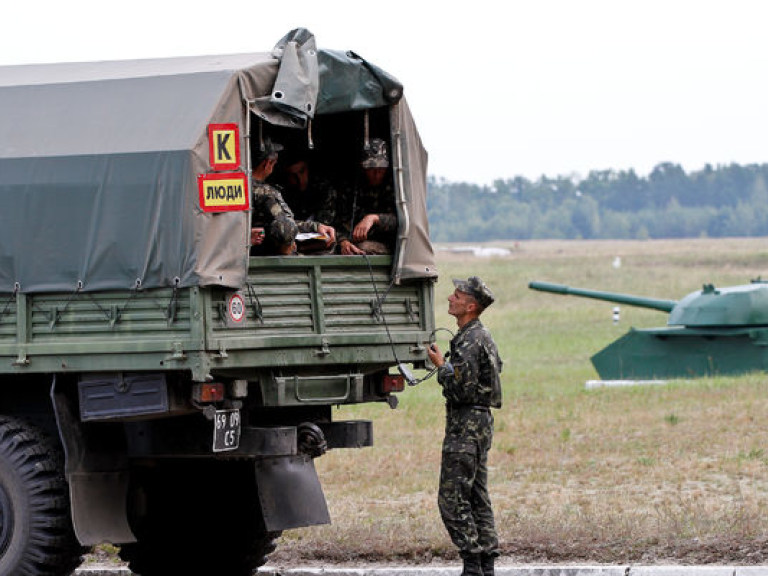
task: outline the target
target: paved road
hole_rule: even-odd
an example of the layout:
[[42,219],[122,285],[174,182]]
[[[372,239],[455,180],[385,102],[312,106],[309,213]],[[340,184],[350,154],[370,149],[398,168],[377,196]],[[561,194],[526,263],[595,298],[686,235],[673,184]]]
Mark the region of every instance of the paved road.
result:
[[[496,576],[768,576],[768,566],[751,566],[747,567],[731,566],[601,566],[503,565],[496,568]],[[358,568],[306,568],[280,569],[276,567],[266,566],[259,570],[258,574],[264,576],[458,576],[461,570],[459,564],[440,567],[420,567],[406,566]],[[132,576],[128,568],[93,565],[79,569],[74,573],[78,576]]]

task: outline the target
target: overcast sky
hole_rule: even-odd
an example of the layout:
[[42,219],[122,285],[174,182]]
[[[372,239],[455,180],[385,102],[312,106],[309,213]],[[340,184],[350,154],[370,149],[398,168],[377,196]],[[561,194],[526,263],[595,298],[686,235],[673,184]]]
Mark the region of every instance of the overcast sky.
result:
[[429,174],[449,180],[488,183],[499,178],[552,176],[615,168],[648,173],[658,162],[671,161],[693,171],[707,164],[768,162],[768,3],[764,0],[475,0],[430,2],[423,0],[299,0],[266,2],[262,0],[126,0],[36,0],[28,2],[5,2],[0,11],[3,24],[0,39],[0,64],[122,59],[267,51],[290,29],[304,26],[315,34],[318,47],[354,51],[400,79],[430,157]]

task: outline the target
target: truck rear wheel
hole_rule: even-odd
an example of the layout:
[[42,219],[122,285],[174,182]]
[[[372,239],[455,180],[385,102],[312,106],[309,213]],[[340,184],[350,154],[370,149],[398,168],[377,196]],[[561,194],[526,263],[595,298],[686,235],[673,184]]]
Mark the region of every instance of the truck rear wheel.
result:
[[67,484],[63,472],[63,458],[60,448],[38,428],[16,418],[0,416],[0,574],[12,574],[16,576],[61,576],[69,574],[80,564],[84,549],[79,545],[72,528]]
[[264,528],[255,481],[255,471],[253,462],[194,461],[165,463],[136,475],[134,495],[137,499],[131,524],[138,542],[122,546],[120,556],[129,563],[129,569],[142,576],[166,576],[170,574],[184,574],[190,576],[221,574],[236,576],[250,576],[256,568],[266,563],[266,556],[274,550],[280,532],[267,532]]

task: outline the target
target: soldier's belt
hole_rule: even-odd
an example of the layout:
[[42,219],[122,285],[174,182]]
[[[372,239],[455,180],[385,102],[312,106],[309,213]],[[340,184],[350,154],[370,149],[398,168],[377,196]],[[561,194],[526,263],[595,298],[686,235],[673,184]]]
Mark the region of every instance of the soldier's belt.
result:
[[469,409],[490,412],[490,407],[484,405],[466,404],[462,404],[448,403],[447,406],[448,409],[453,410]]

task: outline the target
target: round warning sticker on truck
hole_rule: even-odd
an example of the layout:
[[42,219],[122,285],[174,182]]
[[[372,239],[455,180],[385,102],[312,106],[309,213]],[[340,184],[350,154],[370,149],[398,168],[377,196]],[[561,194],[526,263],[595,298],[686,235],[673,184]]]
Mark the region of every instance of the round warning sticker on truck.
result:
[[252,311],[253,303],[247,303],[244,295],[240,292],[229,292],[224,295],[224,300],[218,303],[219,316],[221,320],[227,328],[249,328],[249,306]]
[[229,318],[232,322],[241,323],[245,319],[246,313],[245,301],[240,293],[234,293],[229,297],[227,309]]
[[200,208],[205,212],[244,211],[249,209],[249,197],[245,173],[227,173],[225,174],[204,174],[198,176],[198,181]]

